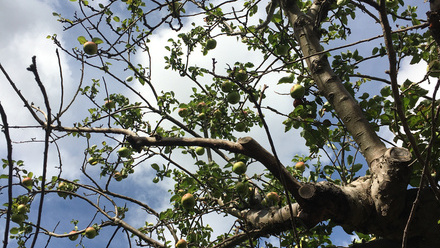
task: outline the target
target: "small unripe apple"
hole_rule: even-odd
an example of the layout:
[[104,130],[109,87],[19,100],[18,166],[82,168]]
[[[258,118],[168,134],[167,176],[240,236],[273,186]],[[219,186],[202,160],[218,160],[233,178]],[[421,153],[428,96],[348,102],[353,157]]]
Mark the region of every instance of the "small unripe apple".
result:
[[240,94],[236,91],[232,91],[234,92],[230,92],[227,96],[227,101],[232,104],[237,104],[240,100]]
[[305,93],[305,89],[302,85],[298,84],[296,84],[291,88],[290,93],[291,97],[295,99],[303,98],[303,97]]
[[266,200],[269,205],[272,206],[276,205],[280,200],[280,199],[277,193],[275,192],[269,192],[266,196]]
[[98,47],[97,49],[97,45],[96,43],[92,41],[87,41],[89,42],[84,43],[83,48],[85,53],[89,55],[93,55],[97,53]]
[[206,49],[211,50],[215,48],[217,44],[217,43],[215,39],[209,39],[206,44]]
[[183,239],[180,239],[176,244],[176,248],[187,248],[187,241]]
[[126,158],[130,157],[131,153],[130,149],[126,147],[121,147],[118,151],[118,153],[120,157],[124,157]]
[[93,227],[87,227],[85,230],[85,236],[90,239],[93,239],[97,234],[97,232],[95,228]]
[[205,153],[205,149],[202,147],[197,147],[195,150],[196,154],[199,155],[203,155]]
[[119,172],[115,172],[113,176],[114,177],[116,181],[121,181],[123,179],[123,175]]
[[295,165],[295,169],[302,171],[306,170],[305,169],[305,163],[301,161],[297,162]]
[[[70,236],[69,235],[69,239],[72,241],[74,241],[78,238],[78,234]],[[74,230],[73,230],[68,233],[70,234],[74,234],[78,232]]]
[[27,210],[27,208],[25,204],[20,204],[19,206],[18,204],[17,211],[19,214],[25,214]]
[[247,194],[249,191],[249,187],[247,183],[242,182],[238,182],[235,187],[237,193],[241,195],[247,195]]
[[[62,190],[67,191],[68,189],[68,185],[64,182],[60,182],[57,188],[58,190]],[[60,192],[56,193],[61,197],[65,197],[69,194],[61,192]]]
[[195,200],[194,196],[190,193],[186,193],[181,199],[181,203],[184,209],[189,210],[193,209],[195,205]]
[[32,186],[33,182],[32,178],[28,177],[25,177],[24,179],[23,177],[22,184],[27,187]]
[[205,102],[201,102],[197,104],[197,110],[200,112],[204,112],[206,110],[207,106]]
[[180,108],[178,111],[178,115],[181,117],[185,117],[188,116],[189,112],[187,108]]
[[239,132],[244,132],[246,129],[246,124],[242,122],[240,122],[235,125],[235,130]]
[[245,163],[241,161],[234,163],[233,168],[232,166],[232,171],[237,174],[239,175],[243,174],[247,171],[247,167]]
[[221,90],[226,93],[230,92],[232,90],[233,86],[232,82],[228,81],[226,81],[222,83],[221,86]]
[[115,108],[116,105],[114,101],[112,100],[106,100],[104,105],[107,109],[111,109]]
[[246,70],[242,69],[240,69],[236,72],[235,77],[235,79],[240,82],[245,82],[248,78],[248,76]]

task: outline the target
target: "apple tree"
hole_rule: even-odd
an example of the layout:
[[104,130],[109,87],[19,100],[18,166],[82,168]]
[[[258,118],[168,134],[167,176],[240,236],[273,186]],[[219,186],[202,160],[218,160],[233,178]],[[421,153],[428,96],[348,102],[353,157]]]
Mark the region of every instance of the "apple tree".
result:
[[[75,11],[59,11],[53,14],[65,29],[64,33],[49,36],[57,48],[57,56],[69,58],[75,71],[75,81],[64,82],[62,64],[54,65],[54,73],[59,73],[61,90],[67,82],[77,87],[69,99],[61,92],[54,100],[39,73],[38,58],[34,57],[27,70],[35,76],[41,98],[24,94],[19,88],[25,85],[14,81],[14,73],[2,64],[2,87],[12,87],[25,107],[15,110],[34,118],[32,123],[9,123],[8,116],[12,109],[0,108],[5,142],[1,193],[8,196],[0,212],[5,224],[4,247],[11,241],[22,247],[33,247],[45,244],[93,246],[92,240],[99,240],[101,246],[156,247],[336,247],[330,236],[337,225],[358,238],[351,247],[440,247],[439,131],[439,82],[440,2],[436,0],[427,3],[398,0],[305,0],[239,1],[173,0],[157,1],[129,0],[95,1],[77,0],[70,3]],[[27,144],[41,145],[41,175],[29,169],[30,158],[14,156],[13,149],[24,149]],[[73,221],[59,216],[59,222],[48,222],[54,202],[66,202],[75,206],[76,217]],[[14,142],[14,133],[36,125],[39,138],[22,144]],[[426,64],[417,82],[402,73],[403,69]],[[155,57],[160,33],[168,33],[164,52]],[[217,231],[218,222],[208,222],[212,216],[221,217],[228,227]],[[68,166],[82,172],[80,177],[72,178],[65,172]],[[244,48],[252,57],[234,55],[234,46]],[[133,187],[134,180],[142,170],[150,175]],[[78,153],[67,159],[61,150],[63,146]],[[152,199],[155,192],[168,203],[163,206]],[[75,37],[72,44],[58,38]],[[303,143],[308,148],[299,152]]]

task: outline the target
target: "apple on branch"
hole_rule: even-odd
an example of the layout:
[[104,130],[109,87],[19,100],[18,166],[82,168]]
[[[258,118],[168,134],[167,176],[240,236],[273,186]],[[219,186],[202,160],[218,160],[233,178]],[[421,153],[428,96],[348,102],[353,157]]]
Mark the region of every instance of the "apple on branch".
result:
[[300,171],[304,171],[305,169],[305,163],[301,161],[297,162],[295,165],[295,169],[299,170]]
[[92,41],[89,41],[84,43],[83,48],[84,52],[89,55],[93,55],[97,53],[98,48],[96,43]]
[[240,175],[244,174],[247,170],[247,167],[245,163],[241,161],[234,163],[233,168],[232,166],[232,171],[237,174]]
[[195,150],[196,154],[200,156],[204,154],[205,153],[205,149],[202,147],[197,147]]
[[192,193],[186,193],[181,199],[181,203],[184,209],[189,210],[193,209],[195,205],[195,199]]
[[24,179],[23,177],[22,184],[27,187],[32,186],[33,182],[32,178],[28,177],[25,177]]
[[74,233],[77,233],[77,231],[73,230],[69,232],[69,234],[75,234],[75,235],[69,236],[69,238],[71,241],[75,241],[78,237],[78,236],[79,235]]
[[303,97],[305,93],[305,88],[301,85],[300,84],[296,84],[291,88],[290,93],[291,97],[295,99],[299,99],[303,98]]
[[186,240],[184,239],[180,239],[176,244],[176,248],[187,248],[187,244],[188,244]]
[[87,227],[85,230],[85,236],[90,239],[93,239],[97,234],[97,232],[95,228],[93,227]]

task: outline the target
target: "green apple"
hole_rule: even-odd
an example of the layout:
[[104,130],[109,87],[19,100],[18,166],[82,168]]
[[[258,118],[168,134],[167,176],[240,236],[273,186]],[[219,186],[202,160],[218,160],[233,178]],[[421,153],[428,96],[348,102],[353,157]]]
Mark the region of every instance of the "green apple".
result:
[[[67,183],[63,182],[60,182],[57,188],[59,190],[68,191],[68,187]],[[60,192],[56,193],[61,197],[65,197],[69,194],[61,192]]]
[[204,112],[206,110],[207,106],[205,102],[201,102],[197,104],[197,110],[200,112]]
[[119,172],[115,172],[113,176],[114,177],[116,181],[121,181],[123,179],[123,175]]
[[115,108],[115,102],[112,100],[106,100],[104,104],[105,108],[110,109]]
[[268,205],[273,206],[277,204],[280,200],[280,199],[277,193],[275,192],[269,192],[266,196],[266,200],[268,204]]
[[197,147],[195,150],[196,154],[198,155],[202,155],[206,152],[205,151],[204,147]]
[[[78,234],[70,236],[69,235],[69,239],[72,241],[74,241],[78,238]],[[68,233],[70,234],[74,234],[78,232],[74,230],[73,230],[70,232]]]
[[235,77],[235,79],[240,82],[245,82],[248,78],[248,76],[246,70],[242,69],[240,69],[236,72]]
[[133,76],[128,76],[125,80],[125,81],[130,82],[133,80]]
[[295,165],[295,169],[302,171],[306,170],[305,169],[305,163],[301,161],[297,162]]
[[180,239],[176,244],[176,248],[187,248],[187,244],[188,245],[186,240],[182,239]]
[[126,158],[130,157],[131,153],[130,149],[126,147],[122,147],[118,150],[118,154],[120,157],[124,157]]
[[181,108],[178,110],[178,114],[180,117],[184,117],[188,116],[189,112],[190,111],[186,108]]
[[228,81],[226,81],[222,83],[221,86],[221,90],[226,93],[230,92],[232,90],[233,86],[232,82]]
[[93,227],[87,227],[85,230],[85,236],[90,239],[93,239],[97,234],[97,232],[95,228]]
[[215,48],[217,44],[217,43],[215,39],[209,39],[206,44],[206,49],[211,50]]
[[190,193],[186,193],[181,199],[181,203],[184,209],[189,210],[193,209],[195,205],[195,200],[194,196]]
[[97,53],[98,47],[97,49],[97,45],[96,43],[92,41],[87,41],[89,42],[84,43],[83,48],[85,53],[89,55],[93,55]]
[[296,84],[291,88],[290,93],[291,97],[295,99],[299,99],[303,97],[305,93],[305,89],[302,85],[298,84]]
[[240,122],[235,125],[235,130],[239,132],[244,132],[246,129],[246,124],[242,122]]
[[237,193],[244,196],[245,195],[247,195],[249,191],[249,187],[247,183],[243,182],[238,182],[235,187]]
[[20,214],[25,214],[27,210],[27,208],[25,204],[21,204],[17,206],[17,212]]
[[227,96],[227,101],[232,104],[237,104],[240,100],[240,94],[236,91],[232,91],[234,92],[230,92]]
[[243,174],[247,171],[247,167],[245,163],[241,161],[234,163],[233,168],[232,166],[232,171],[237,174],[239,175]]
[[28,177],[25,177],[24,179],[23,177],[22,184],[27,187],[32,186],[33,182],[32,178]]

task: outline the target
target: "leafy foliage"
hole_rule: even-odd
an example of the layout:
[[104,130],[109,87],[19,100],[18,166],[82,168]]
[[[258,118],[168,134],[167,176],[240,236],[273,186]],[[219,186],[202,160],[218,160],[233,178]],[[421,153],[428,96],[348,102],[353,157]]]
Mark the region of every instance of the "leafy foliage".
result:
[[[171,247],[181,238],[186,239],[190,247],[261,247],[334,247],[330,237],[336,224],[331,220],[322,222],[310,229],[295,221],[288,229],[260,230],[243,217],[246,211],[273,210],[296,202],[285,188],[284,182],[262,167],[258,159],[241,153],[226,153],[224,142],[237,142],[239,137],[250,134],[271,140],[277,127],[268,125],[271,119],[283,120],[283,139],[290,139],[291,153],[281,155],[287,171],[299,182],[330,182],[339,186],[344,186],[369,173],[367,164],[361,155],[359,146],[348,132],[345,123],[322,93],[314,77],[315,71],[305,63],[304,53],[294,36],[285,9],[275,5],[277,0],[266,6],[257,1],[230,1],[222,3],[203,1],[155,1],[127,0],[98,3],[80,0],[71,2],[80,6],[82,17],[68,13],[54,13],[69,35],[81,33],[76,39],[80,45],[91,39],[100,47],[97,55],[85,56],[81,47],[69,47],[61,42],[56,35],[50,37],[64,53],[92,71],[94,76],[82,74],[76,101],[87,101],[86,110],[76,111],[70,105],[56,115],[53,129],[68,135],[60,137],[52,131],[54,143],[64,140],[81,140],[85,148],[80,169],[83,174],[79,179],[69,180],[60,161],[58,174],[48,182],[25,169],[24,162],[3,160],[3,168],[14,167],[14,174],[1,174],[1,179],[31,177],[34,185],[27,187],[21,185],[20,192],[12,201],[12,217],[20,204],[33,205],[43,186],[48,196],[57,195],[65,201],[79,201],[93,209],[74,221],[72,229],[81,230],[93,224],[99,231],[98,238],[105,237],[110,245],[115,235],[136,246]],[[327,50],[321,55],[328,57],[333,70],[351,96],[356,100],[374,131],[394,137],[388,143],[401,145],[414,152],[407,135],[402,130],[402,122],[397,115],[393,90],[385,70],[368,70],[374,64],[385,68],[387,51],[383,43],[374,43],[375,37],[338,49],[353,38],[358,18],[378,19],[367,8],[379,8],[375,1],[329,1],[328,15],[324,15],[315,28]],[[407,123],[421,152],[429,153],[430,173],[437,179],[440,171],[438,99],[421,85],[434,79],[436,68],[429,70],[421,81],[415,82],[405,79],[398,90]],[[437,47],[418,13],[417,7],[404,5],[403,1],[396,1],[396,5],[386,7],[390,17],[400,28],[392,33],[392,43],[397,52],[397,68],[409,64],[439,62]],[[26,213],[9,232],[19,247],[28,247],[35,227]],[[239,57],[220,65],[221,53],[229,50],[221,43],[230,44],[229,39],[260,57],[255,62]],[[175,32],[163,46],[167,53],[153,58],[153,41],[164,28]],[[126,137],[133,134],[153,138],[159,143],[175,137],[176,142],[136,148]],[[219,232],[207,220],[212,215],[224,216],[229,228]],[[424,165],[414,162],[410,186],[418,188]],[[292,99],[285,87],[300,83],[305,89],[304,98]],[[163,60],[166,75],[176,74],[180,77],[159,78],[154,75],[158,58]],[[196,201],[194,208],[188,210],[181,205],[181,197],[187,193],[194,194]],[[281,201],[274,207],[263,200],[268,192],[277,192]],[[62,238],[71,244],[67,233],[51,232],[54,227],[44,227],[43,234]],[[243,161],[248,169],[245,175],[232,173],[233,163]],[[74,123],[61,122],[63,114],[74,112],[82,117]],[[310,1],[297,1],[298,8],[305,12],[318,6]],[[308,154],[296,155],[295,146],[302,142],[308,147]],[[130,155],[118,156],[117,150],[128,146]],[[132,217],[141,212],[146,220],[140,224]],[[137,185],[129,192],[120,192],[127,183]],[[356,233],[364,242],[373,238],[370,234]],[[306,163],[306,171],[296,169],[295,164],[300,161]],[[196,154],[196,146],[204,146],[207,154]],[[88,241],[82,238],[74,243],[89,247]],[[237,183],[245,183],[245,191],[237,192]],[[156,192],[156,196],[139,194],[147,190]],[[157,197],[166,199],[167,204],[159,206]],[[267,149],[274,153],[276,145],[269,143]],[[302,137],[301,141],[292,139],[297,133]],[[210,63],[193,63],[200,58]],[[122,230],[129,235],[119,234],[116,230]],[[185,109],[185,114],[177,114],[180,109]],[[208,45],[214,38],[217,45]],[[115,231],[109,230],[111,226],[118,226]]]

